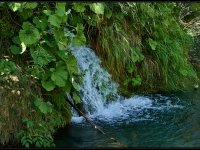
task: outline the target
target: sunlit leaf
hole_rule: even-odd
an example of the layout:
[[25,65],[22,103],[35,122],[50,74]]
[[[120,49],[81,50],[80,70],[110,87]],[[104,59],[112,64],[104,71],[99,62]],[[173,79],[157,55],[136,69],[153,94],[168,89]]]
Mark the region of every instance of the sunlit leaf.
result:
[[57,15],[61,17],[65,15],[66,11],[65,10],[66,3],[61,2],[63,3],[57,2],[56,5],[56,11],[55,11]]
[[103,16],[104,12],[104,5],[101,3],[93,3],[91,4],[90,5],[90,9],[97,14],[102,14]]
[[23,41],[21,44],[21,50],[22,48],[21,54],[25,52],[26,50],[26,46]]
[[8,4],[8,5],[11,10],[15,12],[16,11],[20,9],[21,7],[21,3],[12,3],[14,2]]
[[58,16],[54,14],[55,15],[50,15],[48,19],[48,22],[50,22],[50,24],[56,27],[60,27],[61,21],[62,23],[62,19],[60,18],[58,17],[60,16]]

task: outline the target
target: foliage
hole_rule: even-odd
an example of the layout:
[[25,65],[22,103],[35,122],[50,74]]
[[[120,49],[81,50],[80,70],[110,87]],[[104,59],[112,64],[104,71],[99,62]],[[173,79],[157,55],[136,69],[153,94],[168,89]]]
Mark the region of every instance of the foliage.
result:
[[[184,87],[192,83],[191,81],[197,82],[197,77],[195,72],[188,59],[188,52],[192,45],[192,39],[182,27],[176,19],[177,15],[175,11],[177,7],[176,3],[139,3],[128,2],[124,3],[113,3],[113,5],[106,4],[105,12],[109,12],[112,11],[112,15],[104,15],[101,22],[99,22],[93,28],[89,28],[88,37],[90,43],[94,48],[99,56],[102,57],[104,66],[108,69],[113,76],[113,79],[120,83],[121,87],[132,91],[149,92],[155,92],[159,90],[163,91],[170,90],[176,90]],[[98,35],[97,40],[93,40],[94,34]]]
[[[33,103],[29,104],[38,108],[36,117],[39,118],[43,116],[46,118],[51,117],[50,126],[40,119],[38,120],[28,116],[26,116],[34,122],[37,121],[36,125],[32,128],[28,126],[26,130],[23,130],[20,135],[22,145],[26,147],[32,146],[41,147],[51,147],[53,143],[52,133],[54,128],[61,125],[65,122],[69,123],[71,115],[70,109],[65,99],[66,91],[74,95],[79,91],[78,85],[79,80],[74,81],[73,78],[79,76],[77,65],[75,59],[70,52],[68,48],[69,42],[67,41],[71,40],[67,26],[67,21],[68,15],[66,12],[66,3],[59,2],[55,3],[37,3],[35,2],[31,3],[27,2],[19,3],[11,2],[9,3],[3,3],[0,7],[7,16],[10,22],[5,24],[9,26],[13,21],[10,16],[12,15],[16,18],[17,22],[13,22],[19,27],[13,29],[14,31],[7,31],[11,28],[6,29],[6,32],[12,32],[12,36],[5,34],[5,40],[6,38],[10,41],[9,48],[9,52],[4,52],[9,54],[13,61],[1,58],[0,63],[0,67],[1,75],[7,76],[12,75],[17,66],[25,72],[26,72],[26,76],[37,79],[35,84],[37,84],[42,89],[42,94],[35,94],[35,99],[31,98]],[[84,44],[85,40],[83,32],[84,28],[82,24],[76,24],[77,35],[73,42],[76,45]],[[59,117],[65,117],[66,121],[58,121],[58,119],[53,119],[55,114],[55,109],[58,109],[57,115],[62,115]],[[81,102],[80,98],[76,94],[75,100],[76,104]],[[59,91],[60,96],[46,96],[46,94],[50,95],[54,95],[55,91]],[[1,26],[4,22],[2,17],[1,22]],[[27,96],[23,99],[28,102]],[[28,115],[30,110],[25,109]],[[21,128],[21,122],[17,127]],[[2,79],[2,83],[6,80]],[[20,118],[24,118],[23,114]],[[19,132],[18,128],[15,132]],[[7,85],[3,84],[1,85],[5,86]],[[32,144],[30,141],[31,137]],[[42,124],[41,126],[37,124]]]
[[[52,136],[56,128],[64,125],[70,122],[71,114],[70,108],[65,99],[66,92],[70,93],[73,97],[75,105],[81,102],[79,95],[79,84],[81,84],[81,75],[79,75],[77,61],[70,51],[68,46],[80,46],[86,44],[91,45],[102,59],[104,65],[112,75],[114,80],[120,83],[122,89],[133,91],[149,92],[161,90],[172,90],[181,88],[192,81],[196,81],[196,74],[188,60],[188,50],[192,45],[190,36],[186,32],[180,25],[177,20],[178,13],[174,10],[179,6],[175,3],[141,3],[127,2],[123,3],[117,2],[112,3],[104,2],[51,2],[24,2],[20,3],[14,2],[1,2],[0,9],[2,16],[0,20],[1,46],[2,55],[0,61],[1,84],[3,89],[0,96],[2,99],[6,94],[5,103],[3,109],[0,113],[0,121],[9,124],[9,119],[13,119],[14,114],[10,113],[14,106],[18,106],[15,113],[20,115],[15,124],[11,124],[8,129],[5,124],[0,124],[3,130],[0,133],[0,142],[4,144],[8,142],[10,137],[8,133],[12,133],[15,138],[18,132],[22,146],[29,147],[49,147],[54,146]],[[21,93],[17,100],[13,97]],[[193,9],[196,10],[198,7],[194,5]],[[18,105],[22,103],[22,108]],[[33,84],[28,83],[34,81]],[[11,79],[15,81],[10,82]]]

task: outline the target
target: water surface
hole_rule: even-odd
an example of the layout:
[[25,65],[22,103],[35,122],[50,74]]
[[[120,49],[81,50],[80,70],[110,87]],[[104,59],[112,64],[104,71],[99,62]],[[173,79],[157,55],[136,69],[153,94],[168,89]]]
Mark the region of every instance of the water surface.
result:
[[[199,110],[200,102],[200,90],[193,90],[187,90],[189,91],[167,94],[157,94],[136,96],[129,99],[116,102],[106,106],[103,112],[97,112],[88,116],[93,120],[95,124],[99,126],[106,132],[107,137],[96,130],[81,117],[77,116],[73,117],[71,125],[63,129],[58,130],[55,136],[56,147],[84,148],[109,147],[120,147],[123,145],[129,148],[134,147],[200,147],[200,108]],[[121,145],[113,140],[108,137],[113,137],[119,141]]]

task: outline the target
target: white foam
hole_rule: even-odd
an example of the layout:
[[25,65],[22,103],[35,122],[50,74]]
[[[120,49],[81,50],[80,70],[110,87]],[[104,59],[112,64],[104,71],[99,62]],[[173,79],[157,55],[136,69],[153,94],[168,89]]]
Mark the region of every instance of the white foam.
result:
[[[134,121],[149,120],[153,120],[152,114],[151,110],[158,111],[163,111],[174,108],[182,108],[178,103],[172,104],[172,100],[168,97],[157,94],[154,98],[146,96],[134,96],[128,99],[122,98],[117,92],[118,84],[111,80],[111,76],[106,70],[101,67],[101,62],[99,58],[95,55],[94,51],[89,48],[82,46],[84,47],[76,47],[70,48],[73,54],[76,58],[78,63],[79,71],[80,74],[84,74],[83,81],[83,85],[79,88],[81,88],[81,96],[84,106],[85,110],[90,118],[108,122],[114,122],[118,121],[119,122],[125,120],[125,123],[129,123]],[[82,117],[78,117],[75,112],[72,118],[72,122],[80,123],[85,119]]]

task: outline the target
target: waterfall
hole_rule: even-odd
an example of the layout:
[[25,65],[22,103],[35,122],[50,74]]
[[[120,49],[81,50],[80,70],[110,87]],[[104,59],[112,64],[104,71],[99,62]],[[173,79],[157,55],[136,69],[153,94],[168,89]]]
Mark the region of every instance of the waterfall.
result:
[[114,83],[111,79],[111,75],[103,68],[100,66],[101,62],[100,60],[95,54],[92,50],[86,47],[78,47],[76,48],[71,48],[72,53],[76,58],[78,62],[79,73],[81,74],[84,73],[83,84],[81,87],[81,96],[84,106],[85,109],[88,114],[90,114],[96,111],[101,112],[104,108],[107,102],[118,99],[120,97],[117,92],[118,84]]
[[[111,76],[101,65],[101,61],[95,54],[93,50],[87,47],[83,46],[81,47],[70,47],[70,50],[77,60],[78,64],[79,72],[80,74],[84,74],[83,79],[83,83],[80,88],[80,95],[85,108],[86,112],[91,118],[105,121],[110,122],[118,120],[127,122],[139,120],[150,120],[156,117],[156,112],[152,113],[151,110],[158,110],[162,111],[173,107],[176,108],[183,108],[179,103],[180,102],[178,98],[172,101],[170,97],[166,97],[158,94],[156,99],[154,94],[154,100],[149,96],[135,96],[127,99],[119,95],[117,91],[118,84],[112,81]],[[72,121],[77,122],[82,122],[83,118],[78,116],[74,111]]]

